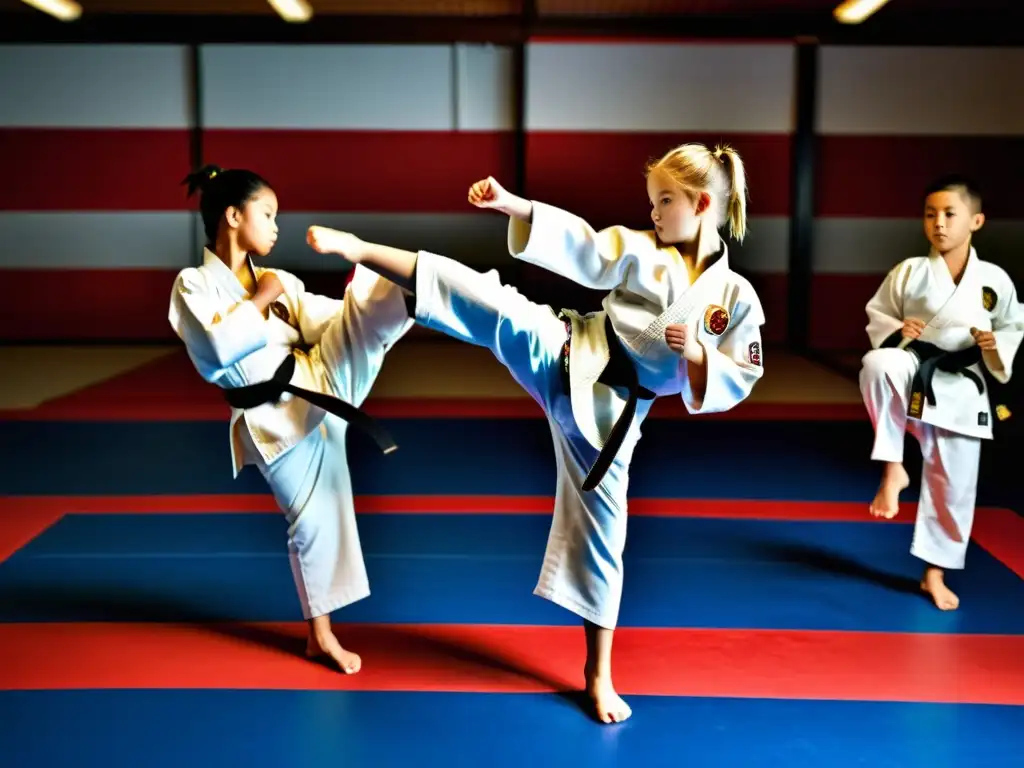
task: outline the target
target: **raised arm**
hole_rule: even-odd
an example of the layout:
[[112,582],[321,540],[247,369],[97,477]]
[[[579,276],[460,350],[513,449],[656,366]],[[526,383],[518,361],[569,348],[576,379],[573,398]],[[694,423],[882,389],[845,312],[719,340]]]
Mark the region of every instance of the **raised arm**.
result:
[[623,227],[617,227],[596,231],[585,221],[579,217],[550,205],[525,199],[506,190],[491,176],[472,185],[468,197],[470,203],[481,208],[494,210],[509,215],[508,246],[511,256],[546,269],[588,288],[610,290],[621,283],[630,254],[654,248],[651,238]]
[[517,217],[510,217],[508,236],[509,252],[516,258],[546,269],[588,288],[610,290],[623,282],[626,266],[641,253],[655,248],[652,238],[619,225],[598,231],[581,218],[553,206],[533,201],[531,221],[526,221]]

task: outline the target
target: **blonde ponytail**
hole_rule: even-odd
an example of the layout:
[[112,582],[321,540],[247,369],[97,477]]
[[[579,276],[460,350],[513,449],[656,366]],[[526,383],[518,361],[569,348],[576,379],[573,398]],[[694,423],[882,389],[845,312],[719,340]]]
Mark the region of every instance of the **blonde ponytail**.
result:
[[721,162],[729,183],[729,194],[725,217],[728,221],[732,238],[741,243],[746,235],[747,221],[747,214],[746,210],[747,198],[746,177],[744,164],[737,151],[726,145],[721,145],[715,148],[714,156]]
[[716,226],[720,227],[728,220],[731,236],[738,242],[742,242],[747,232],[747,192],[745,168],[739,153],[728,145],[718,145],[713,153],[704,144],[689,143],[675,147],[659,159],[648,164],[644,174],[648,176],[656,169],[663,171],[682,189],[692,196],[708,189],[716,199]]

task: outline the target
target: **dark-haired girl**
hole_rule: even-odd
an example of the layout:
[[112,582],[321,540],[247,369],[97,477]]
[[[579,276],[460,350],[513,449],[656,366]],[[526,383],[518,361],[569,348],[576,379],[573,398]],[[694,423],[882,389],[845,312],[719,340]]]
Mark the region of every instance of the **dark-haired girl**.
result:
[[190,195],[200,190],[200,209],[207,242],[202,266],[186,268],[178,274],[171,294],[169,320],[203,379],[224,389],[231,407],[229,435],[235,477],[246,463],[258,467],[288,521],[288,551],[304,618],[310,623],[307,655],[331,657],[346,674],[361,669],[361,657],[343,648],[331,630],[330,613],[369,596],[369,585],[357,529],[346,452],[348,421],[289,391],[262,404],[238,406],[236,394],[287,376],[286,385],[312,393],[313,401],[339,400],[358,408],[367,396],[381,368],[386,351],[413,325],[402,289],[371,271],[357,266],[341,300],[307,292],[299,279],[283,270],[257,267],[253,260],[268,256],[277,239],[278,200],[270,184],[252,171],[208,166],[188,177]]

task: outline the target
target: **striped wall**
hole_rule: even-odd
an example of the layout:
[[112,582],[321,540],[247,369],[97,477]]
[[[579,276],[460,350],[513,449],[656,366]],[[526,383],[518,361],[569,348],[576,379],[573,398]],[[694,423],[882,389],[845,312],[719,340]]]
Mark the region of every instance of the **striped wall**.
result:
[[[508,266],[504,218],[467,207],[467,185],[488,173],[513,184],[516,162],[512,55],[506,48],[480,45],[209,46],[201,48],[203,150],[206,161],[254,168],[272,180],[282,201],[281,236],[269,263],[294,270],[325,292],[344,283],[343,262],[314,255],[304,244],[303,231],[312,222],[347,228],[394,245],[434,249],[481,267]],[[201,230],[179,183],[189,168],[192,117],[188,51],[179,46],[0,46],[0,153],[8,183],[0,187],[0,276],[10,288],[0,310],[4,339],[167,338],[166,303],[173,274],[194,260]],[[795,50],[787,44],[573,43],[537,40],[527,48],[525,173],[528,194],[585,215],[595,226],[650,223],[641,167],[647,159],[684,140],[730,141],[747,160],[751,195],[749,240],[732,248],[734,265],[754,281],[767,308],[769,341],[785,338],[791,141],[794,121]],[[1024,52],[1004,49],[956,51],[957,65],[950,68],[948,50],[824,48],[820,64],[818,218],[815,225],[812,341],[822,348],[863,347],[863,303],[890,264],[925,247],[918,217],[920,186],[934,173],[953,167],[978,172],[991,188],[990,222],[978,244],[994,257],[1020,248],[1024,233],[1006,169],[1023,161],[1024,105],[1011,71],[1024,71]],[[35,291],[55,299],[48,312],[39,313]],[[550,276],[525,273],[523,282],[551,281]]]
[[825,47],[820,56],[816,131],[820,137],[817,180],[811,344],[821,349],[847,349],[864,347],[864,306],[890,267],[900,259],[927,253],[921,214],[921,191],[935,176],[954,171],[974,174],[986,191],[986,224],[974,242],[981,256],[1002,265],[1024,281],[1024,216],[1019,177],[1024,164],[1024,49]]

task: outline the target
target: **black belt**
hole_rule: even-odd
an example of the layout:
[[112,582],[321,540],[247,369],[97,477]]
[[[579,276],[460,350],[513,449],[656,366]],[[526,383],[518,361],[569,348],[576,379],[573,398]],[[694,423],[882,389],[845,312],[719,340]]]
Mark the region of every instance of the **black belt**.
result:
[[[582,485],[582,490],[590,491],[596,488],[611,465],[622,444],[635,415],[638,399],[653,400],[656,396],[654,392],[640,386],[635,366],[622,346],[614,330],[610,318],[606,315],[605,328],[609,349],[609,360],[597,381],[611,387],[625,387],[628,391],[628,398],[625,406],[612,428],[610,433]],[[569,356],[571,341],[571,323],[563,317],[567,331],[567,340],[563,349],[563,381],[565,392],[571,396],[569,369]]]
[[[921,418],[925,401],[933,407],[937,404],[933,386],[934,373],[938,370],[950,373],[959,373],[973,382],[981,395],[985,392],[983,378],[968,368],[982,361],[981,349],[976,345],[957,351],[946,351],[933,344],[914,339],[905,347],[918,357],[919,365],[913,379],[908,410],[908,417]],[[890,342],[895,339],[898,344],[897,334],[893,334],[882,346],[894,346]]]
[[318,407],[339,417],[371,437],[385,454],[395,451],[398,446],[387,432],[370,416],[351,404],[333,396],[295,386],[290,383],[296,365],[295,354],[289,354],[282,362],[270,380],[240,387],[223,390],[224,397],[231,406],[244,410],[254,408],[267,403],[277,403],[283,393],[288,392]]

